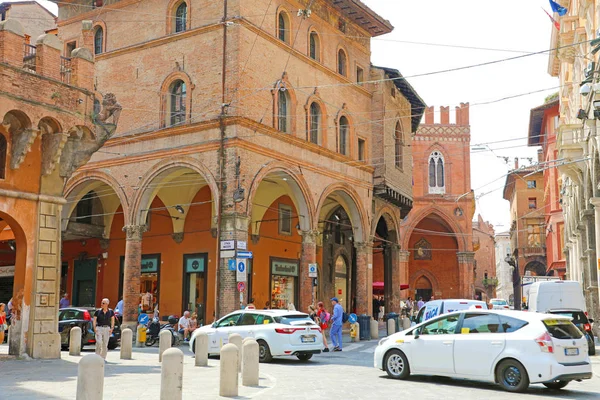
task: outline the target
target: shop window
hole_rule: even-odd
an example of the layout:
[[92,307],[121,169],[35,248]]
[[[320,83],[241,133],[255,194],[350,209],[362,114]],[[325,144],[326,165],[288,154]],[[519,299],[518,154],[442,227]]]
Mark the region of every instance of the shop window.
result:
[[277,122],[278,130],[285,133],[289,133],[291,124],[290,117],[290,97],[286,90],[278,89],[277,104]]
[[292,235],[292,209],[289,205],[279,204],[279,233],[285,235]]
[[102,27],[98,26],[95,31],[94,34],[94,54],[99,54],[103,53],[103,49],[104,31]]
[[95,196],[95,192],[88,192],[78,203],[76,209],[77,216],[76,218],[76,222],[84,224],[92,224],[93,204],[93,200]]
[[536,181],[534,180],[528,180],[527,183],[527,188],[530,189],[535,189],[536,187]]
[[532,210],[538,209],[537,208],[537,199],[535,198],[529,198],[528,201],[528,208]]
[[364,80],[364,72],[363,68],[357,66],[356,73],[356,79],[358,84],[361,85],[363,84]]
[[194,254],[192,255],[184,255],[184,297],[183,301],[184,307],[183,311],[187,310],[197,314],[198,324],[204,324],[206,316],[205,313],[207,296],[206,283],[206,276],[207,254]]
[[290,21],[289,17],[287,13],[281,10],[278,15],[277,34],[278,38],[282,41],[289,44],[290,42]]
[[320,39],[317,33],[316,32],[312,32],[311,31],[310,36],[309,55],[313,60],[320,61]]
[[318,103],[314,102],[310,106],[310,128],[309,137],[311,142],[315,144],[320,144],[321,132],[321,122],[322,120],[321,109]]
[[394,138],[395,154],[395,166],[400,169],[403,169],[403,162],[404,164],[403,155],[403,149],[404,145],[403,140],[403,133],[401,124],[398,121],[395,128]]
[[[159,302],[159,294],[160,286],[159,282],[160,270],[160,254],[152,254],[150,255],[142,255],[141,264],[141,271],[139,293],[140,298],[141,310],[144,313],[153,313]],[[123,293],[124,281],[123,282],[124,272],[124,259],[123,255],[120,259],[119,294]]]
[[186,90],[186,84],[181,80],[176,80],[171,86],[169,92],[169,106],[170,111],[169,120],[170,125],[177,125],[185,122],[186,118],[186,99],[187,95]]
[[0,133],[0,179],[5,179],[6,177],[6,171],[7,151],[7,143],[6,139],[4,135]]
[[365,140],[362,139],[358,139],[358,157],[359,161],[365,161]]
[[183,2],[177,7],[175,15],[175,33],[184,32],[187,28],[187,2]]
[[347,76],[347,65],[348,61],[347,60],[347,56],[344,50],[339,48],[338,53],[338,73],[343,76]]
[[342,116],[339,121],[339,152],[344,155],[348,155],[348,149],[349,129],[349,124],[348,119],[344,116]]
[[435,150],[429,157],[429,194],[445,194],[445,170],[444,159],[441,153]]
[[271,286],[270,290],[271,294],[271,309],[287,309],[291,304],[298,306],[297,298],[298,290],[298,278],[299,266],[297,261],[275,259],[271,258]]

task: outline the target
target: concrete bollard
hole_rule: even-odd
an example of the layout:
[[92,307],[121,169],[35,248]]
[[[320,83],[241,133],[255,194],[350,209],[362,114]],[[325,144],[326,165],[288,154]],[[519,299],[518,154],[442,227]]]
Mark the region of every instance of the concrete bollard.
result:
[[219,395],[225,397],[238,397],[238,374],[236,370],[238,365],[239,351],[238,347],[234,344],[230,343],[222,346],[220,353],[220,386]]
[[371,320],[370,323],[370,331],[371,339],[378,339],[379,337],[379,325],[377,320]]
[[128,360],[132,359],[132,339],[133,333],[131,329],[127,328],[122,331],[121,336],[120,359]]
[[195,358],[195,366],[208,366],[208,336],[205,332],[201,332],[196,335],[194,342]]
[[81,346],[82,338],[81,340],[82,335],[81,328],[77,326],[71,328],[70,332],[69,351],[69,355],[74,356],[79,356],[81,352]]
[[402,329],[405,330],[410,328],[411,324],[411,320],[407,317],[403,317],[402,320]]
[[78,372],[76,398],[78,400],[103,400],[104,368],[105,370],[105,362],[103,358],[96,354],[90,354],[83,357],[78,364]]
[[159,335],[159,362],[162,362],[163,353],[168,349],[171,348],[172,337],[172,333],[168,330],[163,330]]
[[161,377],[160,400],[182,400],[183,361],[183,352],[177,348],[168,348],[163,355],[163,360],[161,368]]
[[395,320],[390,318],[390,319],[387,320],[387,326],[388,336],[395,333],[396,326],[395,324]]
[[242,343],[242,339],[241,335],[233,333],[235,334],[229,334],[229,343],[236,345],[238,349],[238,355],[239,353],[238,362],[238,371],[241,372],[241,363]]
[[252,338],[244,339],[242,354],[242,385],[247,386],[259,386],[259,346],[256,340]]

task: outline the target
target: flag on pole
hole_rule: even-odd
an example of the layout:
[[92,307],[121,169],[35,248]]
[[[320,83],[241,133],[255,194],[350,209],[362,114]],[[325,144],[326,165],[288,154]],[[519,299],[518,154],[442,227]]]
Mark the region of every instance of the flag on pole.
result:
[[546,10],[542,8],[544,11],[546,13],[553,23],[555,27],[559,32],[560,30],[560,23],[555,20]]
[[551,8],[552,8],[553,12],[559,13],[557,14],[560,16],[564,16],[567,12],[568,11],[567,9],[556,2],[552,0],[549,0]]

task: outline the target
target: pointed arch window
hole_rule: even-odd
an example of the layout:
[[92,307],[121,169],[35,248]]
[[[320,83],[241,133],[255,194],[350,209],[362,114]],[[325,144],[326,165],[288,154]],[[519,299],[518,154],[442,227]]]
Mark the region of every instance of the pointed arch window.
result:
[[339,120],[339,152],[344,155],[348,155],[348,148],[349,134],[350,128],[348,120],[344,115]]
[[313,60],[320,61],[320,41],[319,37],[317,33],[313,31],[313,32],[310,33],[310,40],[309,55]]
[[277,37],[282,41],[289,44],[290,32],[290,20],[287,14],[282,10],[278,15]]
[[321,138],[321,127],[322,115],[321,108],[317,102],[312,102],[309,110],[310,114],[309,125],[310,130],[309,133],[309,138],[312,143],[316,144],[320,144]]
[[187,28],[187,2],[183,2],[177,7],[175,15],[175,33],[182,32],[186,30]]
[[403,155],[403,146],[404,148],[403,135],[402,127],[400,123],[401,122],[397,122],[395,129],[394,136],[395,160],[395,166],[402,170],[404,162]]
[[445,168],[443,155],[438,151],[434,151],[429,158],[429,194],[445,194]]
[[170,103],[170,117],[169,119],[170,125],[176,125],[185,122],[186,118],[186,99],[187,95],[186,90],[186,84],[181,80],[176,80],[171,86],[169,91]]
[[339,51],[338,49],[338,72],[340,75],[347,76],[347,65],[348,61],[347,60],[347,56],[344,50],[340,49]]
[[278,93],[277,100],[277,112],[278,130],[285,133],[290,133],[290,97],[285,88],[281,88]]
[[95,31],[94,34],[94,54],[99,54],[103,53],[104,29],[100,26],[98,26]]
[[4,135],[0,133],[0,179],[5,179],[6,177],[6,171],[7,151],[7,143],[6,139]]

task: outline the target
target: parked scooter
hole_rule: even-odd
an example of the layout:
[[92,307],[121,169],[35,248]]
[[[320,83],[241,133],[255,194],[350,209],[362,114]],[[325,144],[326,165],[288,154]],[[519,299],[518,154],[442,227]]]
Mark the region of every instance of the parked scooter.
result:
[[171,334],[172,339],[171,346],[177,346],[179,341],[178,334],[173,325],[178,323],[178,319],[174,316],[170,316],[167,324],[160,324],[159,319],[156,317],[149,322],[147,326],[146,340],[145,345],[150,347],[159,341],[159,337],[160,333],[164,330],[168,330]]

